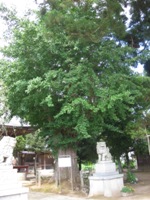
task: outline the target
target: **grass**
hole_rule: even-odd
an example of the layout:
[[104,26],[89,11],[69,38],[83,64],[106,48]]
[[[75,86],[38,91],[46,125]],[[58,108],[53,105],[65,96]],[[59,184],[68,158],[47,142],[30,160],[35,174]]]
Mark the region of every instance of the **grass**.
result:
[[42,183],[40,187],[38,185],[34,184],[29,187],[30,189],[30,191],[36,192],[51,193],[60,194],[72,196],[84,197],[85,196],[82,192],[78,191],[72,191],[72,189],[70,181],[64,181],[60,184],[62,185],[58,187],[57,186],[55,182],[50,182],[50,184],[47,180],[47,182],[45,181],[43,182]]

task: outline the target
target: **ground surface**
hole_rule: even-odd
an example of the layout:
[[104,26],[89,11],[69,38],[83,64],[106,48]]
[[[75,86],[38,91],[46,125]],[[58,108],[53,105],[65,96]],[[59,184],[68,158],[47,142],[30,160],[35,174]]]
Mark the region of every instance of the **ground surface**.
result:
[[34,183],[32,186],[29,186],[30,190],[29,196],[29,200],[45,200],[49,199],[49,200],[53,199],[58,200],[73,200],[77,199],[82,200],[86,199],[93,200],[91,199],[97,200],[95,199],[108,200],[106,199],[113,200],[150,200],[150,172],[135,172],[135,174],[139,180],[137,184],[133,184],[131,185],[134,190],[135,190],[133,195],[128,197],[117,197],[107,198],[103,196],[91,197],[90,199],[85,193],[78,191],[73,191],[72,192],[70,183],[66,183],[62,184],[62,187],[58,189],[55,184],[51,183],[42,184],[41,187],[42,188],[37,187]]

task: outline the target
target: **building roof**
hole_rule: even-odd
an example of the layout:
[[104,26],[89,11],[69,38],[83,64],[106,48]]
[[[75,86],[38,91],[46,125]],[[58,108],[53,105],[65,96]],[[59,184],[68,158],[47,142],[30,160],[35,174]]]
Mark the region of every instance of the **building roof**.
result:
[[0,125],[0,135],[8,135],[13,137],[21,135],[23,135],[31,133],[35,131],[35,129],[29,126],[30,127],[24,126],[19,126],[21,127],[17,126],[4,125]]
[[22,123],[21,119],[16,117],[13,117],[10,121],[6,123],[2,122],[2,119],[0,119],[0,135],[8,135],[13,137],[27,134],[34,132],[36,129],[32,127],[31,127],[29,123]]

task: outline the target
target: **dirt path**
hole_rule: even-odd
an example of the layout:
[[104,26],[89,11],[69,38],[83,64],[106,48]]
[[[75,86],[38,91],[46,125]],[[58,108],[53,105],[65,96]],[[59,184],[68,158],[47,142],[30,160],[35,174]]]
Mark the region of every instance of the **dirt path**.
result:
[[134,184],[131,184],[131,187],[134,188],[134,194],[131,196],[126,197],[122,197],[108,198],[100,196],[93,199],[98,199],[105,200],[109,199],[114,200],[150,200],[150,172],[135,172],[135,174],[138,179],[138,183]]
[[[135,184],[130,185],[133,187],[135,191],[133,195],[128,197],[116,197],[108,198],[103,196],[99,196],[90,198],[85,194],[78,192],[73,192],[65,187],[63,189],[61,194],[58,194],[54,189],[54,187],[52,191],[52,188],[48,188],[47,193],[43,193],[43,199],[41,196],[42,193],[38,193],[34,191],[38,191],[39,190],[29,189],[33,191],[35,192],[34,195],[37,193],[38,197],[39,195],[41,200],[47,199],[46,196],[50,198],[51,194],[53,197],[52,192],[54,195],[56,197],[52,199],[64,199],[64,195],[66,198],[67,199],[72,199],[68,197],[72,197],[76,199],[83,200],[87,199],[92,200],[100,199],[101,200],[138,200],[150,200],[150,172],[135,172],[136,177],[138,178],[138,182],[139,183]],[[28,198],[30,199],[32,200],[32,198]],[[43,187],[45,187],[44,184]],[[42,190],[40,191],[42,192]],[[38,200],[38,198],[36,199]]]
[[133,184],[132,187],[135,189],[134,196],[129,199],[133,199],[148,200],[150,200],[150,172],[138,172],[134,174],[137,176],[138,180],[139,180],[137,184]]

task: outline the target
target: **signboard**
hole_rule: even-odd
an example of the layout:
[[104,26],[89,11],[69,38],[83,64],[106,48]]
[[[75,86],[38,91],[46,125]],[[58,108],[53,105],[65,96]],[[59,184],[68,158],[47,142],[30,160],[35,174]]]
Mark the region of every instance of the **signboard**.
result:
[[69,156],[67,157],[59,157],[58,160],[58,167],[71,167],[72,166],[71,163],[71,157]]
[[62,172],[61,168],[70,167],[71,181],[72,189],[73,191],[73,174],[72,167],[71,156],[69,155],[60,155],[62,156],[58,157],[58,174],[60,187],[61,189],[61,172],[62,174],[61,170]]

